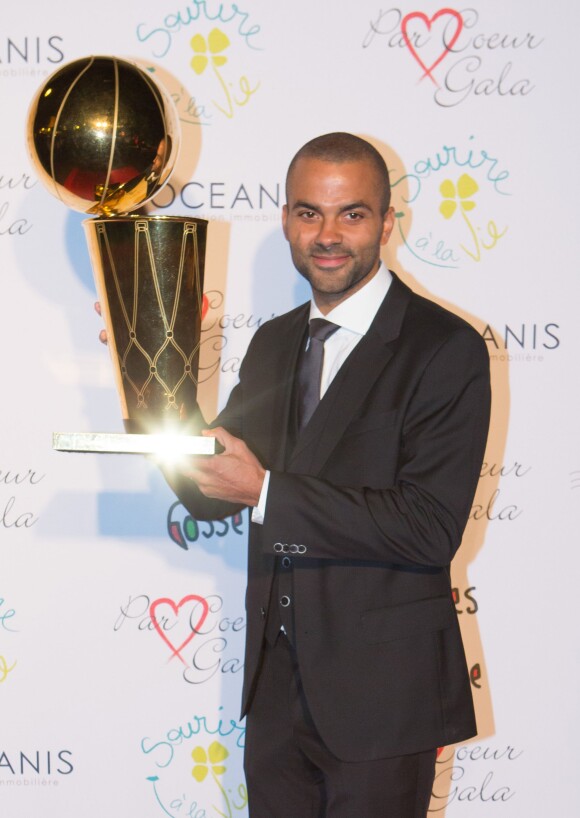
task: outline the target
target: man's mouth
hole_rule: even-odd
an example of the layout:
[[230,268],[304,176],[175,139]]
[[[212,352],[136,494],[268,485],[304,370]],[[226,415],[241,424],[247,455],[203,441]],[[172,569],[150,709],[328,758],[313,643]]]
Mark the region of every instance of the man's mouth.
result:
[[350,254],[330,255],[324,255],[312,254],[312,258],[316,265],[323,268],[332,269],[340,266],[350,259]]

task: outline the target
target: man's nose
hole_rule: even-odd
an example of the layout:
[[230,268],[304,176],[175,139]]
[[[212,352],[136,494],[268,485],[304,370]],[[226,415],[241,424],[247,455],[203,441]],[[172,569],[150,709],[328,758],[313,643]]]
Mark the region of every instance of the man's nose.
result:
[[321,222],[320,229],[317,238],[318,244],[326,248],[340,243],[342,239],[342,235],[339,226],[334,219],[323,219]]

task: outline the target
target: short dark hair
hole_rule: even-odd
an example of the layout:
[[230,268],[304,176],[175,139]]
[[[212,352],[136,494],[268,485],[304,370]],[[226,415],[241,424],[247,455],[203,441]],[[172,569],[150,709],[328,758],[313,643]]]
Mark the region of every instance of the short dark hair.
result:
[[302,146],[293,158],[289,166],[286,181],[286,195],[288,199],[289,180],[299,159],[318,159],[324,161],[338,163],[360,161],[369,161],[375,168],[381,193],[381,202],[383,215],[388,210],[390,203],[390,184],[387,166],[383,158],[373,145],[358,136],[344,132],[335,132],[316,137]]

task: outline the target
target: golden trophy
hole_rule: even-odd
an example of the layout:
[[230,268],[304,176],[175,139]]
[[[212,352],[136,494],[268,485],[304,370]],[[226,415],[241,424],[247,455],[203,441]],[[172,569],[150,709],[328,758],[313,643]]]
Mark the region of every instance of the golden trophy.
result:
[[132,213],[154,197],[171,175],[179,147],[178,119],[172,101],[145,70],[130,62],[113,57],[91,56],[74,61],[58,69],[37,92],[28,116],[27,141],[34,166],[44,186],[68,207],[95,216],[84,223],[127,433],[54,433],[53,447],[60,450],[141,453],[214,453],[214,439],[197,436],[201,421],[197,404],[197,382],[207,221],[193,218],[140,215]]

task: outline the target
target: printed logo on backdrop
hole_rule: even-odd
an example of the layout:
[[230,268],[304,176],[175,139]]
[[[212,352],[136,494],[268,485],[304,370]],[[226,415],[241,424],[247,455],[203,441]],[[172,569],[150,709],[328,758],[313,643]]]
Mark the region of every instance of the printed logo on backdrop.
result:
[[14,678],[13,672],[16,668],[17,662],[12,652],[14,649],[14,634],[18,634],[18,629],[16,625],[16,610],[9,605],[6,599],[0,596],[0,685],[6,684]]
[[[479,609],[479,606],[474,594],[476,590],[475,585],[465,588],[452,587],[452,595],[456,612],[459,617],[463,615],[468,617],[476,614]],[[481,689],[482,672],[480,661],[469,666],[469,674],[471,683],[476,689]]]
[[[203,383],[220,373],[238,373],[243,357],[227,355],[228,336],[235,332],[247,334],[247,330],[254,332],[266,321],[276,316],[274,312],[264,315],[250,313],[220,314],[224,301],[224,292],[215,289],[206,292],[204,296],[201,341],[202,358],[198,375],[198,383]],[[170,519],[168,523],[168,530],[170,535],[178,545],[185,548],[187,542],[196,542],[195,538],[201,536],[202,540],[213,535],[209,532],[210,525],[188,521],[187,512],[177,502],[170,510]],[[240,515],[236,515],[228,521],[229,528],[237,534],[241,534]],[[215,530],[218,536],[226,536],[223,524],[215,523]],[[187,529],[181,528],[182,535],[178,536],[179,519],[183,519],[187,524]],[[193,532],[194,539],[184,538],[183,533]]]
[[4,79],[14,79],[25,76],[45,77],[52,73],[65,58],[63,40],[63,36],[55,35],[39,36],[30,34],[0,35],[0,77]]
[[[15,236],[15,237],[22,236],[29,232],[33,225],[25,218],[13,218],[11,211],[12,200],[13,195],[19,196],[20,191],[32,189],[37,183],[28,173],[15,173],[8,175],[0,172],[0,239]],[[15,189],[17,194],[12,194]]]
[[141,740],[141,749],[152,771],[146,776],[152,799],[158,809],[157,814],[173,816],[177,818],[204,818],[246,816],[248,799],[243,772],[243,749],[245,745],[245,725],[224,715],[222,706],[212,714],[197,715],[180,725],[172,726],[159,738],[147,736]]
[[199,178],[188,182],[176,188],[172,182],[168,182],[153,202],[154,206],[160,209],[166,209],[178,202],[181,209],[185,208],[191,215],[210,218],[214,221],[270,222],[280,222],[281,191],[282,187],[280,181],[270,182],[242,180],[230,181],[210,180]]
[[45,476],[31,469],[18,471],[0,469],[0,529],[8,529],[14,532],[29,529],[38,521],[38,515],[34,506],[34,489]]
[[[244,356],[239,354],[232,355],[228,347],[234,333],[240,333],[248,338],[266,321],[276,317],[275,312],[260,315],[252,312],[242,312],[222,313],[225,298],[223,290],[211,289],[204,293],[202,301],[202,321],[200,343],[201,354],[198,375],[198,383],[202,384],[219,377],[220,373],[238,373]],[[186,551],[190,544],[199,541],[204,542],[214,536],[222,539],[230,532],[237,535],[243,535],[243,517],[239,513],[223,521],[209,522],[194,521],[181,504],[176,502],[169,509],[167,527],[169,535],[174,542]]]
[[[464,615],[469,616],[475,615],[479,609],[478,603],[474,595],[475,587],[471,586],[463,589],[456,587],[452,587],[452,594],[456,612],[458,616]],[[472,686],[478,689],[482,688],[482,672],[480,662],[475,662],[469,666],[469,675]]]
[[[509,464],[483,463],[482,465],[476,497],[476,501],[472,506],[469,517],[469,521],[475,523],[483,521],[485,525],[492,522],[506,523],[515,521],[522,515],[524,510],[517,495],[522,482],[530,473],[532,466],[515,461]],[[504,496],[504,484],[508,486],[509,500]],[[514,502],[514,492],[518,502]],[[490,480],[493,488],[488,487]]]
[[543,323],[513,321],[500,327],[492,327],[488,324],[484,329],[482,335],[487,344],[491,361],[528,362],[544,362],[545,354],[549,354],[560,348],[560,324],[550,321]]
[[490,745],[460,746],[455,750],[443,747],[439,752],[436,764],[436,771],[429,813],[443,812],[451,803],[462,804],[464,808],[470,804],[501,804],[513,799],[517,794],[511,779],[513,767],[524,752],[511,745],[496,747]]
[[210,521],[198,521],[193,518],[181,503],[177,501],[172,504],[168,512],[167,523],[168,534],[174,543],[184,550],[188,550],[190,545],[217,537],[218,541],[231,533],[240,536],[244,536],[244,519],[241,512],[222,520]]
[[[501,249],[509,233],[509,219],[512,193],[510,172],[500,157],[486,145],[479,143],[474,135],[463,143],[440,145],[414,162],[409,172],[399,175],[391,168],[391,181],[396,219],[396,228],[403,246],[416,261],[435,269],[460,271],[474,269],[483,262],[501,257]],[[513,320],[501,327],[485,326],[482,335],[487,344],[492,361],[543,362],[546,354],[560,348],[560,324],[556,321],[533,322]]]
[[508,205],[510,198],[509,172],[499,158],[485,146],[480,146],[473,135],[465,144],[442,145],[414,163],[410,172],[398,177],[393,172],[391,182],[394,194],[398,230],[404,245],[414,258],[427,265],[439,268],[457,269],[478,263],[497,251],[508,230]]
[[529,67],[531,57],[540,67],[542,58],[540,48],[545,40],[540,34],[524,29],[520,31],[499,29],[497,18],[470,8],[460,10],[444,7],[430,15],[420,10],[405,11],[395,7],[387,10],[379,9],[370,21],[362,41],[362,48],[382,48],[387,52],[389,63],[406,60],[411,63],[419,84],[427,87],[435,103],[442,108],[456,107],[467,100],[482,101],[489,97],[515,101],[529,95],[536,86]]
[[260,89],[261,55],[263,49],[260,25],[254,13],[239,4],[206,0],[191,0],[184,6],[176,7],[169,2],[164,2],[162,11],[157,19],[139,22],[136,28],[136,35],[139,42],[145,45],[151,58],[160,62],[171,56],[172,66],[183,66],[192,79],[172,94],[182,122],[191,125],[210,125],[222,120],[232,120],[248,106]]
[[73,753],[67,749],[9,749],[0,745],[0,790],[13,789],[25,790],[37,787],[50,787],[57,786],[74,772]]
[[229,610],[223,597],[217,594],[205,595],[193,591],[179,598],[164,596],[153,597],[146,594],[131,595],[121,604],[113,626],[114,633],[130,631],[148,641],[152,660],[161,663],[171,664],[184,681],[193,685],[202,685],[216,679],[237,679],[244,666],[244,647],[246,620],[242,612]]

